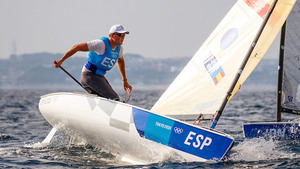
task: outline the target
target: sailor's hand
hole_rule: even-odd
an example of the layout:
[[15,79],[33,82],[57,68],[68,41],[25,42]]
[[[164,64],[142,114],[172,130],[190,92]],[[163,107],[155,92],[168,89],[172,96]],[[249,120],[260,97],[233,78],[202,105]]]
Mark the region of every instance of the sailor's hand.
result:
[[126,81],[128,80],[123,80],[123,87],[125,91],[128,91],[128,89],[130,93],[132,90],[132,86]]
[[132,86],[128,84],[127,80],[125,80],[127,79],[123,80],[123,85],[125,93],[124,98],[124,103],[127,103],[130,99],[132,88]]
[[63,61],[60,59],[58,60],[56,62],[56,59],[53,63],[53,64],[55,68],[59,68]]

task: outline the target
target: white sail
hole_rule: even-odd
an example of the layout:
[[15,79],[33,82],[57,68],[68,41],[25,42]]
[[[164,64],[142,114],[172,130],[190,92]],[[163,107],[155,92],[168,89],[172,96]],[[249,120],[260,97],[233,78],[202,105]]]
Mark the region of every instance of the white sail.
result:
[[227,94],[227,92],[230,87],[244,60],[247,56],[248,51],[256,37],[262,26],[266,16],[272,8],[274,0],[239,0],[232,8],[225,17],[200,48],[182,71],[163,94],[153,107],[151,111],[161,114],[170,115],[195,114],[203,113],[208,114],[214,114],[219,108]]
[[[300,5],[300,1],[296,2],[296,0],[278,0],[274,9],[260,39],[257,44],[257,48],[253,50],[251,57],[248,61],[247,65],[249,66],[246,70],[250,70],[255,67],[250,66],[255,64],[255,60],[259,60],[268,45],[269,39],[272,39],[274,35],[278,30],[287,17],[289,15],[285,25],[282,27],[279,60],[278,78],[277,101],[277,116],[276,118],[277,122],[263,122],[247,123],[243,125],[243,129],[244,137],[249,138],[254,138],[261,137],[274,140],[298,140],[300,136],[299,121],[295,120],[287,122],[281,122],[281,113],[286,112],[295,114],[299,114],[300,106],[299,95],[299,88],[300,80],[299,76],[300,66],[299,60],[300,54],[300,45],[296,43],[299,39],[300,31],[298,31],[300,26],[299,21],[300,17],[299,13]],[[239,79],[241,83],[247,76],[247,71],[245,71],[244,77]],[[254,57],[257,53],[257,59]],[[293,9],[290,15],[289,14],[293,7]]]
[[297,0],[278,0],[275,7],[274,8],[260,36],[256,43],[256,44],[248,59],[241,75],[232,93],[231,97],[237,92],[240,87],[246,80],[251,73],[259,63],[276,37],[287,18],[293,7],[296,1]]
[[300,45],[299,41],[300,37],[300,29],[299,31],[300,25],[300,2],[298,1],[294,7],[286,23],[286,28],[285,45],[284,52],[283,71],[282,94],[281,105],[283,108],[298,112],[300,111]]

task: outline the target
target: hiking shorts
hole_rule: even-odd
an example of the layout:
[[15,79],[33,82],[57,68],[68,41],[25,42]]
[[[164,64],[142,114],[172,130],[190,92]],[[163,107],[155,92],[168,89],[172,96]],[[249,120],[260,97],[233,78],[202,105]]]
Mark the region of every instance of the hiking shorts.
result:
[[89,71],[83,71],[81,74],[81,83],[84,88],[91,94],[97,94],[98,96],[106,98],[115,100],[119,100],[119,97],[117,93],[113,90],[111,86],[107,80],[104,76],[101,76]]

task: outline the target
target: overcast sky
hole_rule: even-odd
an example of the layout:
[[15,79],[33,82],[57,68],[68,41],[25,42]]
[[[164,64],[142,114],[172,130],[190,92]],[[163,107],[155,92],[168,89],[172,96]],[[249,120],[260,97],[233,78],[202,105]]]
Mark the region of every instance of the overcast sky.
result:
[[[148,58],[177,57],[192,56],[221,20],[237,0],[146,0],[40,0],[0,0],[0,19],[1,23],[0,36],[0,58],[7,58],[13,53],[19,54],[40,52],[61,53],[65,53],[73,44],[88,41],[107,35],[109,30],[112,25],[118,23],[122,24],[130,31],[130,35],[125,38],[124,45],[124,53],[136,53]],[[76,55],[85,56],[84,52]],[[272,50],[277,52],[277,48]]]

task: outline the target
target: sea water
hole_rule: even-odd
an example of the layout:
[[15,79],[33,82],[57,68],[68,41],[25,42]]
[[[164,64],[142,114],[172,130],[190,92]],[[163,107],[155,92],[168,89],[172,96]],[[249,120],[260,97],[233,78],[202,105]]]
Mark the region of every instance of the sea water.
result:
[[[38,111],[38,103],[41,95],[59,91],[52,89],[0,89],[0,168],[171,168],[248,168],[300,168],[300,140],[286,141],[277,141],[261,139],[243,139],[242,126],[243,122],[258,121],[268,121],[275,120],[276,116],[276,92],[274,89],[256,90],[241,90],[231,101],[227,106],[216,128],[218,130],[232,135],[235,139],[234,145],[223,161],[219,162],[199,163],[201,162],[183,162],[177,159],[160,159],[155,163],[144,165],[132,165],[122,162],[113,154],[108,151],[73,139],[59,132],[56,133],[49,145],[43,146],[41,143],[50,131],[51,127]],[[134,90],[132,94],[130,104],[149,109],[161,95],[163,90],[157,89],[155,90]],[[284,115],[285,119],[297,118],[290,115]],[[120,92],[121,97],[124,93]]]

